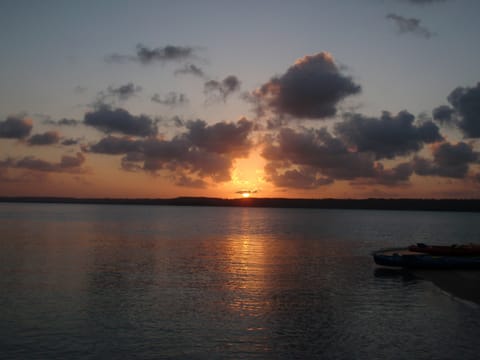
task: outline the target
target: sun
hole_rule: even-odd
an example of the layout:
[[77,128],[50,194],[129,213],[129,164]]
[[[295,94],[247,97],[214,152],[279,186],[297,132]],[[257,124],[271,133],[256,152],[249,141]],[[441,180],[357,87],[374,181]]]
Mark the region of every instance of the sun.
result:
[[244,192],[241,194],[243,198],[249,198],[251,195],[251,193],[249,192]]

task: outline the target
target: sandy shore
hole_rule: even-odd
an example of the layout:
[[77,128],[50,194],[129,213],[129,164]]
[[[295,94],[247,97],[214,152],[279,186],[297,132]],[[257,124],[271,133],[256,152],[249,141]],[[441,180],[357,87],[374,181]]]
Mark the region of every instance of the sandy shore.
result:
[[411,273],[418,277],[432,282],[441,289],[451,294],[455,297],[480,304],[480,270],[415,270]]

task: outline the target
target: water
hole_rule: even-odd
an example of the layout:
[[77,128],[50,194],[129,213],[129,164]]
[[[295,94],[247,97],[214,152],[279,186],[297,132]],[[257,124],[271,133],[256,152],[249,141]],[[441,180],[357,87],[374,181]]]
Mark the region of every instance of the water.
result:
[[132,359],[292,359],[479,359],[480,307],[458,300],[429,282],[405,273],[378,271],[368,253],[378,248],[420,242],[445,244],[477,241],[480,237],[480,214],[419,212],[183,207],[28,204],[0,204],[0,359]]

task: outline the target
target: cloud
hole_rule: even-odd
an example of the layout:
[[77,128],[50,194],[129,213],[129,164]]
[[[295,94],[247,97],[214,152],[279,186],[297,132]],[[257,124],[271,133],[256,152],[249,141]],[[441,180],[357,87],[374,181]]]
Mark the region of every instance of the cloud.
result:
[[207,187],[207,183],[203,180],[198,178],[193,178],[185,175],[185,174],[181,174],[175,178],[175,185],[184,187],[195,188],[205,188]]
[[121,108],[113,109],[107,106],[102,106],[102,107],[94,111],[86,113],[84,117],[84,124],[90,126],[94,127],[106,133],[119,133],[127,135],[146,137],[156,135],[158,131],[155,122],[149,117],[145,115],[134,116],[127,111]]
[[23,139],[29,135],[33,127],[31,119],[26,119],[13,116],[9,116],[5,121],[0,121],[0,138],[17,139]]
[[181,93],[177,93],[172,91],[165,95],[163,98],[158,94],[157,93],[152,96],[151,101],[155,102],[159,104],[172,107],[176,106],[180,106],[188,103],[189,101],[186,95],[186,94]]
[[85,156],[81,153],[77,153],[76,156],[63,155],[59,163],[50,162],[33,156],[27,156],[17,160],[9,158],[0,162],[0,168],[6,169],[11,168],[42,172],[77,173],[86,171],[81,167],[85,161]]
[[67,146],[77,145],[79,143],[80,139],[68,138],[69,139],[64,139],[61,143],[62,145]]
[[209,177],[215,182],[230,181],[230,170],[232,166],[232,159],[226,154],[222,154],[213,152],[209,152],[204,149],[196,147],[192,147],[190,142],[183,137],[176,137],[169,141],[151,138],[144,141],[144,146],[143,153],[145,157],[143,168],[144,170],[154,172],[161,170],[167,170],[176,173],[176,172],[187,173],[202,178]]
[[299,118],[321,119],[330,117],[335,115],[340,101],[351,95],[360,93],[361,87],[353,82],[350,77],[343,75],[335,63],[332,55],[326,52],[316,54],[298,59],[283,75],[274,77],[250,95],[250,99],[256,104],[258,113],[263,114],[267,111],[271,111],[279,115],[288,115]]
[[190,121],[186,124],[188,131],[185,136],[192,144],[209,152],[234,154],[237,156],[247,156],[252,145],[249,139],[249,135],[253,129],[253,122],[243,118],[236,123],[219,122],[209,127],[206,122],[202,120]]
[[383,164],[377,163],[375,169],[375,174],[372,183],[374,183],[386,186],[394,186],[405,185],[409,184],[410,177],[413,173],[413,165],[409,162],[405,162],[397,165],[390,169],[385,169]]
[[413,173],[413,165],[409,162],[401,163],[387,169],[382,163],[376,162],[372,153],[364,152],[358,152],[346,146],[340,138],[333,137],[326,129],[305,129],[298,131],[288,128],[282,128],[277,136],[264,138],[265,145],[262,155],[267,161],[265,168],[266,180],[279,187],[303,189],[313,189],[331,184],[339,180],[347,180],[352,185],[406,186],[410,184],[410,177]]
[[407,33],[411,33],[418,36],[423,37],[429,39],[436,34],[426,28],[420,25],[421,20],[414,18],[406,18],[397,14],[391,13],[387,15],[386,14],[386,18],[393,21],[397,27],[398,32],[401,34]]
[[[332,137],[326,129],[306,129],[300,132],[288,128],[284,128],[279,131],[278,135],[264,141],[265,145],[262,154],[265,159],[272,164],[267,164],[266,169],[273,181],[280,178],[273,176],[272,170],[281,170],[285,171],[294,170],[300,171],[303,177],[308,176],[311,180],[314,174],[316,179],[332,178],[331,179],[349,180],[361,177],[372,177],[375,173],[373,156],[369,154],[350,151],[340,139]],[[290,173],[289,177],[300,175]]]
[[116,87],[109,86],[107,90],[107,95],[113,97],[115,97],[122,101],[123,101],[127,100],[135,95],[143,89],[139,86],[135,86],[132,82],[126,84],[115,88]]
[[391,159],[397,156],[404,156],[419,151],[425,143],[427,144],[443,140],[439,132],[439,128],[431,120],[418,125],[413,124],[415,117],[406,111],[403,111],[394,116],[388,112],[383,112],[380,118],[369,117],[359,114],[345,114],[342,122],[335,124],[335,133],[348,145],[354,147],[359,152],[371,152],[375,154],[376,159],[381,159],[386,158]]
[[433,147],[433,161],[420,157],[416,157],[413,162],[414,171],[417,175],[424,176],[436,176],[454,178],[465,178],[468,172],[470,164],[478,162],[479,154],[473,150],[473,146],[464,142],[460,142],[454,145],[447,142],[445,142],[437,146]]
[[140,152],[143,146],[142,141],[133,139],[129,137],[122,137],[108,136],[101,139],[98,143],[94,144],[89,147],[89,151],[96,153],[115,155],[120,154],[125,154],[135,152]]
[[480,138],[480,82],[474,87],[458,87],[452,91],[448,97],[448,100],[458,116],[458,125],[466,137],[473,138]]
[[266,179],[278,187],[300,189],[314,189],[324,185],[328,185],[334,182],[333,179],[319,175],[315,169],[307,167],[301,167],[298,169],[287,170],[282,173],[279,173],[278,168],[275,163],[270,163],[265,167]]
[[44,133],[32,135],[27,141],[29,145],[50,145],[58,143],[60,139],[60,136],[58,132],[54,131],[49,131]]
[[254,194],[258,192],[258,190],[240,190],[235,192],[237,194]]
[[452,124],[455,120],[455,110],[450,107],[446,105],[443,105],[436,108],[432,111],[433,119],[439,123],[443,125],[444,124],[449,125],[447,124]]
[[88,151],[96,153],[115,155],[124,155],[121,161],[122,169],[129,171],[145,171],[154,173],[162,171],[172,174],[173,178],[177,185],[196,187],[205,187],[204,178],[211,178],[214,182],[218,182],[230,180],[230,173],[234,159],[238,157],[247,156],[252,145],[249,136],[253,128],[253,122],[246,119],[241,119],[235,123],[220,122],[213,125],[208,125],[203,120],[190,121],[186,123],[186,131],[169,140],[152,137],[144,139],[135,139],[126,136],[122,137],[108,136],[89,146]]
[[175,75],[184,75],[188,74],[203,78],[205,75],[204,71],[199,67],[193,64],[186,64],[181,68],[180,68],[174,71]]
[[194,50],[192,47],[185,47],[170,45],[164,47],[150,48],[142,44],[137,44],[135,55],[124,55],[115,53],[107,56],[105,60],[111,63],[121,63],[131,61],[138,62],[144,65],[147,65],[156,62],[160,62],[160,63],[181,61],[190,59],[195,57]]
[[77,126],[80,122],[80,121],[73,119],[62,118],[62,119],[56,121],[51,119],[47,119],[42,121],[42,123],[46,125],[63,126]]
[[222,99],[220,100],[226,101],[227,97],[236,91],[240,90],[240,79],[233,75],[228,76],[220,82],[215,80],[210,80],[204,83],[204,92],[209,98],[211,100]]

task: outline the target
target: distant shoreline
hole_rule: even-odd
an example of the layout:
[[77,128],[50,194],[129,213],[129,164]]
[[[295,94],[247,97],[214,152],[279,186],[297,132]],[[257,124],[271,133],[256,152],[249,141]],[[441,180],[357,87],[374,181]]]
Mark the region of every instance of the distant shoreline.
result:
[[391,210],[422,211],[446,211],[469,212],[480,212],[480,200],[474,199],[383,199],[379,198],[357,199],[304,199],[282,198],[248,198],[228,199],[204,197],[181,197],[166,199],[128,198],[82,198],[60,197],[0,197],[0,203],[48,203],[71,204],[105,204],[120,205],[195,206],[240,207],[298,208],[333,209]]

